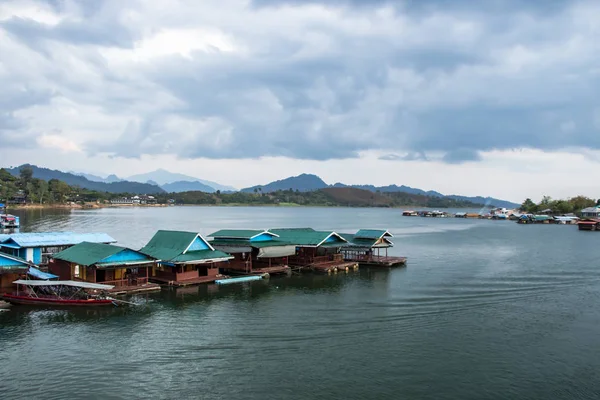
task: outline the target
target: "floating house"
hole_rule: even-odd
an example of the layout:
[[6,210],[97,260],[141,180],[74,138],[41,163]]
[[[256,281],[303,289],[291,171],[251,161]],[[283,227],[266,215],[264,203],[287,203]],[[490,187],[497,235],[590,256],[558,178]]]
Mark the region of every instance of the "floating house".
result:
[[216,249],[198,233],[192,232],[160,230],[154,236],[139,252],[158,260],[149,279],[155,283],[177,286],[185,286],[213,282],[221,277],[218,269],[225,262],[235,257]]
[[296,255],[296,246],[286,241],[281,240],[277,234],[264,230],[221,230],[208,235],[214,239],[209,243],[216,249],[231,254],[234,258],[223,264],[221,269],[229,273],[254,275],[263,274],[287,274],[291,272],[288,262],[288,257]]
[[401,214],[404,216],[417,216],[420,214],[416,211],[410,210],[406,210]]
[[596,231],[600,231],[600,218],[583,218],[577,222],[578,228],[580,230]]
[[406,265],[407,258],[403,257],[392,257],[388,256],[388,249],[394,245],[391,239],[394,236],[386,230],[362,229],[353,234],[340,234],[347,240],[347,244],[342,247],[342,252],[345,260],[359,263],[362,266],[383,266],[390,267]]
[[10,254],[24,259],[37,265],[46,266],[51,256],[72,246],[83,242],[102,243],[107,244],[116,242],[116,240],[104,233],[84,233],[62,232],[48,232],[44,233],[20,233],[0,235],[0,252]]
[[8,254],[2,253],[0,251],[0,288],[11,288],[13,281],[19,279],[20,275],[26,274],[29,268],[32,264],[24,259],[19,257]]
[[280,240],[293,244],[296,248],[296,252],[293,256],[289,256],[288,260],[290,267],[300,269],[308,269],[317,272],[324,272],[328,273],[340,270],[345,270],[356,265],[356,263],[345,261],[341,249],[349,242],[340,235],[332,231],[317,231],[311,228],[287,228],[283,229],[270,229],[269,231],[279,236]]
[[571,216],[566,215],[562,216],[555,216],[553,221],[557,224],[568,225],[574,225],[578,223],[579,219],[579,218],[575,216]]
[[581,216],[584,218],[600,218],[600,206],[593,206],[595,207],[590,207],[582,209],[581,212]]
[[134,250],[124,247],[114,245],[98,243],[82,242],[54,255],[49,264],[49,271],[55,274],[62,280],[78,280],[86,282],[110,285],[115,287],[109,291],[116,294],[160,290],[160,285],[149,282],[149,276],[155,262],[153,258]]

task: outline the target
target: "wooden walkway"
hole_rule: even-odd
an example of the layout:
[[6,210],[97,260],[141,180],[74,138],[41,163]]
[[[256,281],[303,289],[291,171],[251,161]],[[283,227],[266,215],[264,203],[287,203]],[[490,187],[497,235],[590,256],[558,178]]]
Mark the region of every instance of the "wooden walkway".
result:
[[139,285],[125,286],[114,287],[113,289],[108,290],[109,293],[116,295],[139,293],[155,291],[161,290],[161,285],[154,283],[147,283]]
[[218,276],[208,277],[207,276],[190,279],[177,281],[159,277],[152,277],[148,279],[163,286],[170,286],[183,287],[187,286],[203,284],[208,283],[212,283],[218,279],[223,279],[227,277],[219,274]]

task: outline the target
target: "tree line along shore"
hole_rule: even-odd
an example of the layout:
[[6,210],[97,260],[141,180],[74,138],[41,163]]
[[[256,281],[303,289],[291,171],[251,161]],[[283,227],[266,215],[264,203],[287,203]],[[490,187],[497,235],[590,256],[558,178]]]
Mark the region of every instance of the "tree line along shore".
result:
[[[112,193],[96,191],[69,185],[62,181],[55,179],[47,181],[35,178],[31,167],[23,167],[18,177],[4,169],[0,169],[0,203],[4,202],[13,208],[94,208],[116,206],[139,205],[149,206],[176,205],[247,206],[275,206],[378,207],[390,208],[397,207],[452,208],[480,208],[484,205],[462,200],[397,192],[374,192],[362,189],[348,187],[338,188],[332,187],[313,191],[281,190],[265,193],[258,189],[252,193],[236,192],[221,192],[209,193],[198,191],[174,193],[160,193],[147,196],[134,193]],[[522,206],[523,211],[534,212],[547,208],[554,208],[568,213],[596,204],[597,201],[581,196],[566,200],[553,200],[546,196],[538,205],[527,199]],[[494,207],[493,203],[485,206]]]

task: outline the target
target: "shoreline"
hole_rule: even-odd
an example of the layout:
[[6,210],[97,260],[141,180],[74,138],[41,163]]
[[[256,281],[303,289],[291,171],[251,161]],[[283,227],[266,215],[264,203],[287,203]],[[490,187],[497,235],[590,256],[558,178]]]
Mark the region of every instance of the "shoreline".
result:
[[247,204],[239,203],[217,204],[179,204],[175,205],[161,204],[109,204],[85,203],[84,205],[78,204],[38,204],[14,205],[7,207],[7,211],[14,210],[18,211],[27,210],[54,209],[66,209],[89,210],[109,208],[155,208],[178,207],[266,207],[289,208],[362,208],[385,209],[412,209],[416,210],[423,209],[461,209],[468,210],[478,208],[485,208],[485,206],[475,207],[430,207],[424,206],[404,205],[389,207],[383,207],[362,205],[358,206],[332,205],[304,205],[292,203],[280,204]]

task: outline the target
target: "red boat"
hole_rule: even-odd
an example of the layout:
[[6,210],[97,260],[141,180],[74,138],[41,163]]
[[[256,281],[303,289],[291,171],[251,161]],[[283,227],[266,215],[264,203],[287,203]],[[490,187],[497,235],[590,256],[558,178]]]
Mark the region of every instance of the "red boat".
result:
[[[0,297],[7,302],[18,305],[72,306],[107,306],[116,305],[115,300],[107,295],[106,291],[113,288],[115,286],[92,283],[73,281],[55,281],[33,280],[18,280],[12,283],[17,284],[17,292],[12,294],[5,294]],[[19,289],[24,286],[24,290]]]

